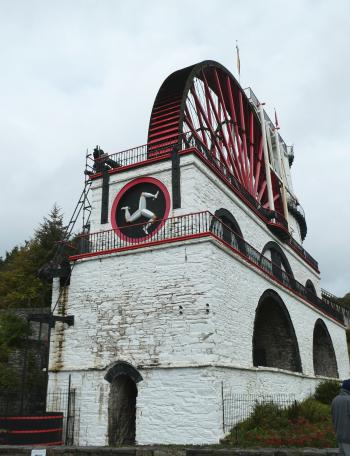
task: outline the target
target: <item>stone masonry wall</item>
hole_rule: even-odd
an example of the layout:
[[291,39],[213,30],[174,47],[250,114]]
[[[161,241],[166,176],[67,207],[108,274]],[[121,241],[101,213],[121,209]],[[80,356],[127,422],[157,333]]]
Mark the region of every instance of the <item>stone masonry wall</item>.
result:
[[181,158],[181,180],[182,202],[182,210],[184,213],[204,210],[208,210],[214,214],[216,210],[222,207],[227,209],[233,214],[241,228],[244,239],[260,252],[261,252],[266,243],[272,240],[278,243],[286,254],[295,278],[304,285],[309,278],[312,281],[316,289],[317,294],[321,297],[320,282],[319,275],[306,263],[289,247],[284,243],[280,242],[259,218],[222,182],[198,158],[192,155],[189,155]]
[[[50,367],[55,372],[50,373],[50,390],[67,387],[70,372],[73,389],[77,387],[80,406],[80,444],[106,445],[109,384],[103,379],[108,367],[117,360],[124,360],[134,365],[145,379],[138,384],[136,436],[138,443],[217,443],[222,436],[222,416],[221,385],[234,391],[245,393],[256,391],[273,394],[285,392],[285,388],[299,396],[304,396],[313,390],[318,380],[314,377],[312,354],[312,338],[315,321],[321,317],[328,328],[336,353],[340,377],[348,377],[349,369],[344,329],[275,284],[216,241],[193,241],[178,245],[169,245],[79,261],[74,268],[65,311],[75,316],[75,325],[58,333],[62,344],[57,344],[56,330],[52,333]],[[289,311],[299,345],[303,374],[296,374],[271,368],[253,368],[252,363],[252,339],[256,306],[261,295],[267,288],[274,289],[281,296]],[[182,429],[177,434],[173,430],[178,426]]]
[[[104,379],[107,369],[117,361],[126,361],[139,370],[143,379],[138,385],[136,428],[136,441],[141,444],[164,443],[194,444],[217,443],[223,435],[221,391],[278,393],[293,392],[299,397],[303,397],[313,390],[320,378],[314,376],[312,355],[313,331],[316,320],[321,317],[327,327],[335,350],[340,378],[349,376],[349,362],[344,328],[281,286],[216,240],[209,238],[168,244],[82,259],[76,262],[72,271],[71,282],[59,307],[63,313],[74,315],[76,323],[71,328],[57,322],[51,337],[49,390],[66,389],[70,374],[72,388],[76,389],[80,417],[79,444],[106,445],[107,436],[109,383]],[[181,157],[181,178],[182,208],[172,212],[173,215],[208,210],[213,213],[222,207],[232,212],[239,224],[245,239],[260,251],[269,240],[278,241],[261,221],[211,173],[199,159],[193,156]],[[294,373],[274,368],[253,368],[252,352],[255,312],[260,298],[267,288],[277,292],[285,304],[293,324],[300,351],[302,373]],[[162,181],[171,192],[170,160],[110,176],[110,209],[117,194],[127,182],[142,175],[151,175]],[[319,294],[319,276],[290,249],[284,243],[280,244],[287,256],[296,279],[302,283],[311,278]],[[101,179],[93,182],[91,231],[111,229],[110,223],[100,225]],[[53,304],[58,296],[58,281],[54,281]]]
[[[214,214],[216,210],[222,207],[227,209],[234,215],[241,228],[245,240],[261,252],[266,243],[272,240],[280,244],[288,259],[296,279],[303,284],[309,279],[313,282],[318,296],[321,296],[320,276],[310,267],[290,248],[286,244],[279,241],[259,218],[200,160],[194,155],[181,156],[181,193],[182,205],[181,209],[173,210],[170,215],[174,216],[182,214],[208,210]],[[112,174],[110,178],[109,203],[109,212],[116,196],[125,184],[136,178],[150,175],[162,181],[167,187],[171,195],[171,162],[169,160],[153,164],[120,173]],[[111,229],[111,223],[100,225],[100,219],[102,188],[102,180],[98,179],[92,185],[92,201],[91,232]],[[294,227],[294,220],[291,216],[291,222]],[[300,242],[300,238],[296,240]]]

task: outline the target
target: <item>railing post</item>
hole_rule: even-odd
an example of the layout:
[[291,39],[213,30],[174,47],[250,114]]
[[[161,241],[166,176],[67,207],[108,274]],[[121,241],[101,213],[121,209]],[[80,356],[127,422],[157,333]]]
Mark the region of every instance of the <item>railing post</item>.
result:
[[70,412],[71,388],[71,374],[69,375],[68,388],[67,409],[66,415],[67,413],[66,420],[66,425],[65,440],[65,444],[67,444],[68,439],[68,435],[70,420]]

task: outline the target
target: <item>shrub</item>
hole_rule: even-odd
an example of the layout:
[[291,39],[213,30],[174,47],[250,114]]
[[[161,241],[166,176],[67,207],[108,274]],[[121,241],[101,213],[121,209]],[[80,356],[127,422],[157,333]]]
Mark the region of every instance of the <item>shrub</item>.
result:
[[282,409],[276,404],[272,402],[268,402],[264,403],[257,403],[255,404],[253,412],[246,422],[249,428],[265,428],[277,429],[282,428],[288,423],[288,419],[283,409]]
[[330,406],[318,401],[312,396],[300,402],[295,401],[293,404],[286,408],[281,407],[274,403],[256,403],[249,418],[237,424],[231,431],[224,441],[226,444],[244,447],[275,447],[279,446],[292,447],[312,447],[327,448],[336,446],[334,433],[332,428]]
[[339,381],[335,380],[327,380],[320,383],[319,383],[315,391],[314,398],[321,403],[330,405],[334,397],[339,393],[340,387],[341,385]]
[[309,398],[298,404],[300,409],[300,415],[311,423],[319,423],[325,421],[329,421],[330,417],[330,409],[329,405],[327,405],[318,401],[313,398]]

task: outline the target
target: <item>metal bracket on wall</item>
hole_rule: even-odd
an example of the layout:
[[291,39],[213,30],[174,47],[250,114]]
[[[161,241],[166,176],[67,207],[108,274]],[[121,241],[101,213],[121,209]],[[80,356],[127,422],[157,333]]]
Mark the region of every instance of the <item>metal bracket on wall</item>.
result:
[[73,326],[74,324],[74,317],[73,315],[61,316],[50,314],[32,314],[28,316],[28,321],[34,321],[44,323],[48,323],[51,328],[55,326],[56,322],[61,322],[66,324],[69,326]]
[[180,158],[178,152],[178,146],[174,146],[172,153],[172,192],[173,208],[176,209],[181,207],[181,185],[180,162]]

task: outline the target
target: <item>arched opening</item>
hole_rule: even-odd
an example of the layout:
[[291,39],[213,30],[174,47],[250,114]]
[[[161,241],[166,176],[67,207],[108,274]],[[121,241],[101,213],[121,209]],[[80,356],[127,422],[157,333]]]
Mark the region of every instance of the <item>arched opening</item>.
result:
[[289,286],[294,287],[294,275],[288,260],[285,254],[280,246],[276,242],[270,241],[264,247],[262,251],[262,257],[261,261],[264,262],[264,257],[268,258],[271,262],[269,265],[264,264],[270,269],[272,274],[281,282]]
[[125,362],[117,362],[110,368],[104,378],[110,383],[110,390],[108,404],[108,442],[110,446],[130,445],[135,443],[136,425],[136,399],[138,393],[136,383],[143,379],[138,371],[131,365]]
[[254,366],[261,366],[278,368],[298,372],[302,372],[299,350],[294,328],[287,309],[282,300],[276,292],[272,290],[268,290],[263,293],[260,299],[257,307],[254,325],[253,342],[253,362]]
[[317,295],[315,287],[313,283],[309,278],[306,282],[305,287],[307,291],[308,296],[312,297]]
[[129,377],[125,375],[120,375],[113,380],[111,384],[108,406],[108,435],[109,445],[113,446],[130,445],[135,443],[135,432],[136,428],[135,424],[136,418],[136,406],[137,388],[135,382]]
[[315,375],[320,375],[328,377],[338,378],[338,372],[336,358],[332,341],[326,326],[324,322],[320,319],[318,319],[315,324],[313,335],[313,357],[314,371]]
[[211,229],[215,234],[226,242],[242,252],[245,253],[245,245],[242,233],[238,223],[235,218],[228,210],[222,208],[215,211],[215,219],[213,220]]

